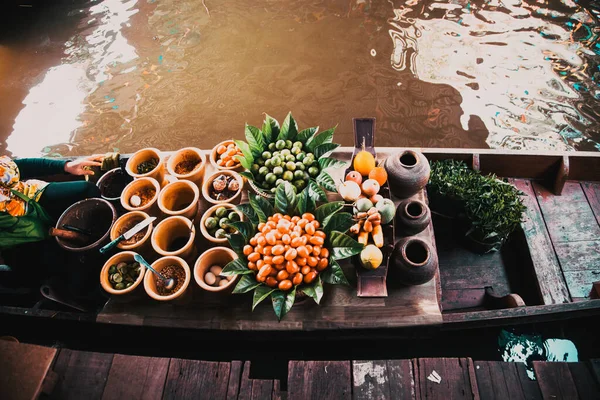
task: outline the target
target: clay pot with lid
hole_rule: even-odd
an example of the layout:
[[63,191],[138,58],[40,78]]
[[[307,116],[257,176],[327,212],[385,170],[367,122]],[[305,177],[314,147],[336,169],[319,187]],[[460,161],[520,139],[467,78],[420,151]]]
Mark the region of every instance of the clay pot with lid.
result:
[[420,200],[412,199],[405,199],[398,206],[396,214],[397,229],[400,234],[404,236],[414,235],[424,230],[429,224],[431,220],[431,214],[428,206]]
[[157,202],[161,212],[167,216],[174,216],[178,215],[183,216],[191,220],[194,220],[196,216],[198,208],[200,196],[200,192],[197,186],[193,182],[185,180],[178,180],[168,184],[160,191]]
[[179,180],[185,180],[193,182],[199,188],[201,188],[206,168],[206,157],[199,148],[193,147],[187,147],[178,150],[167,160],[166,167],[169,174]]
[[384,166],[388,174],[388,181],[392,194],[400,198],[408,198],[423,189],[428,182],[430,174],[430,166],[426,157],[420,152],[412,150],[405,150],[396,153],[388,157],[384,162]]
[[398,281],[406,285],[418,285],[423,284],[429,281],[434,277],[438,267],[438,259],[437,254],[429,242],[413,236],[408,236],[396,242],[391,257],[391,270]]
[[[155,179],[162,188],[169,182],[165,178],[166,169],[165,166],[165,158],[161,151],[155,148],[145,148],[139,150],[132,155],[127,161],[125,168],[128,174],[135,178],[135,179],[149,177]],[[138,168],[142,163],[153,158],[158,160],[156,167],[149,171],[142,173],[138,173]]]

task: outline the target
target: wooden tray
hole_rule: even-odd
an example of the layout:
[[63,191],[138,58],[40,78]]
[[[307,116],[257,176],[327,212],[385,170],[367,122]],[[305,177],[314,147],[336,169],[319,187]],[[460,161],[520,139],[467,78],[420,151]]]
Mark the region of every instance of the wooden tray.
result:
[[[381,266],[374,270],[368,270],[361,267],[359,256],[352,257],[352,263],[355,267],[357,276],[357,296],[362,297],[388,297],[386,280],[387,278],[389,261],[393,248],[395,236],[394,231],[395,219],[390,224],[383,225],[384,245],[381,249],[383,254],[383,261]],[[352,167],[354,158],[362,149],[363,141],[365,146],[365,150],[368,151],[377,159],[377,155],[374,147],[375,127],[375,118],[354,118],[354,150],[349,165],[344,174],[345,175],[354,169]],[[380,188],[379,194],[385,198],[392,199],[388,181]]]

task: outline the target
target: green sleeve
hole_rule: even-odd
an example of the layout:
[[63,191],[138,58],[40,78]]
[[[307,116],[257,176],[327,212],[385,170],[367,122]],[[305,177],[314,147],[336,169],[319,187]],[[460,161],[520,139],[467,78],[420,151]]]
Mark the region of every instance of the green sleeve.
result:
[[64,167],[68,160],[59,160],[47,158],[21,158],[14,160],[19,169],[21,179],[39,178],[41,177],[58,174],[65,173]]

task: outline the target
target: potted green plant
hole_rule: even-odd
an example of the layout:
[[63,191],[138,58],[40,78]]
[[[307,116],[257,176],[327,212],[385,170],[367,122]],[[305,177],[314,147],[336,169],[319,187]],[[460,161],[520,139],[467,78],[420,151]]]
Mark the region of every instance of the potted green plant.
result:
[[298,126],[290,111],[281,125],[277,120],[266,114],[262,129],[246,124],[245,129],[245,135],[246,141],[234,140],[243,155],[234,156],[246,170],[240,173],[247,178],[254,192],[266,198],[273,199],[277,188],[282,182],[289,182],[295,187],[297,194],[308,187],[309,182],[314,181],[321,187],[330,191],[336,191],[336,186],[333,179],[325,170],[329,168],[340,168],[346,166],[344,162],[328,157],[340,145],[333,142],[335,127],[319,133],[317,126],[298,131]]
[[478,252],[483,253],[498,251],[513,231],[520,225],[525,208],[520,197],[523,193],[507,182],[499,179],[493,174],[482,175],[477,171],[472,170],[462,161],[450,159],[432,162],[430,179],[427,188],[431,210],[446,217],[458,219],[457,227],[462,228],[465,237],[470,248]]
[[317,203],[326,201],[318,193],[315,182],[309,182],[307,188],[297,195],[289,181],[278,186],[273,200],[250,193],[249,204],[242,204],[238,207],[248,220],[229,223],[237,232],[228,236],[229,244],[239,257],[226,265],[221,272],[223,276],[242,275],[232,293],[242,293],[253,292],[252,310],[266,298],[271,298],[274,311],[279,321],[291,309],[297,299],[304,295],[313,299],[318,305],[324,293],[323,284],[349,284],[338,261],[360,253],[364,246],[344,233],[354,224],[351,213],[341,212],[344,207],[344,202],[327,202],[317,207]]

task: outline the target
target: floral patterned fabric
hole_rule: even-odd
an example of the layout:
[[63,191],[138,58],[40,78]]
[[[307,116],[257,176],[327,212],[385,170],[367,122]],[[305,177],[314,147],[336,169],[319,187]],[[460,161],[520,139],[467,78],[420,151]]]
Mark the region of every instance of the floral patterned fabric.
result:
[[38,201],[44,189],[48,183],[40,180],[33,179],[25,181],[20,181],[20,174],[19,169],[15,162],[7,156],[0,156],[0,212],[6,212],[11,215],[16,217],[25,215],[27,212],[27,203],[11,193],[11,189],[19,192],[31,199]]

